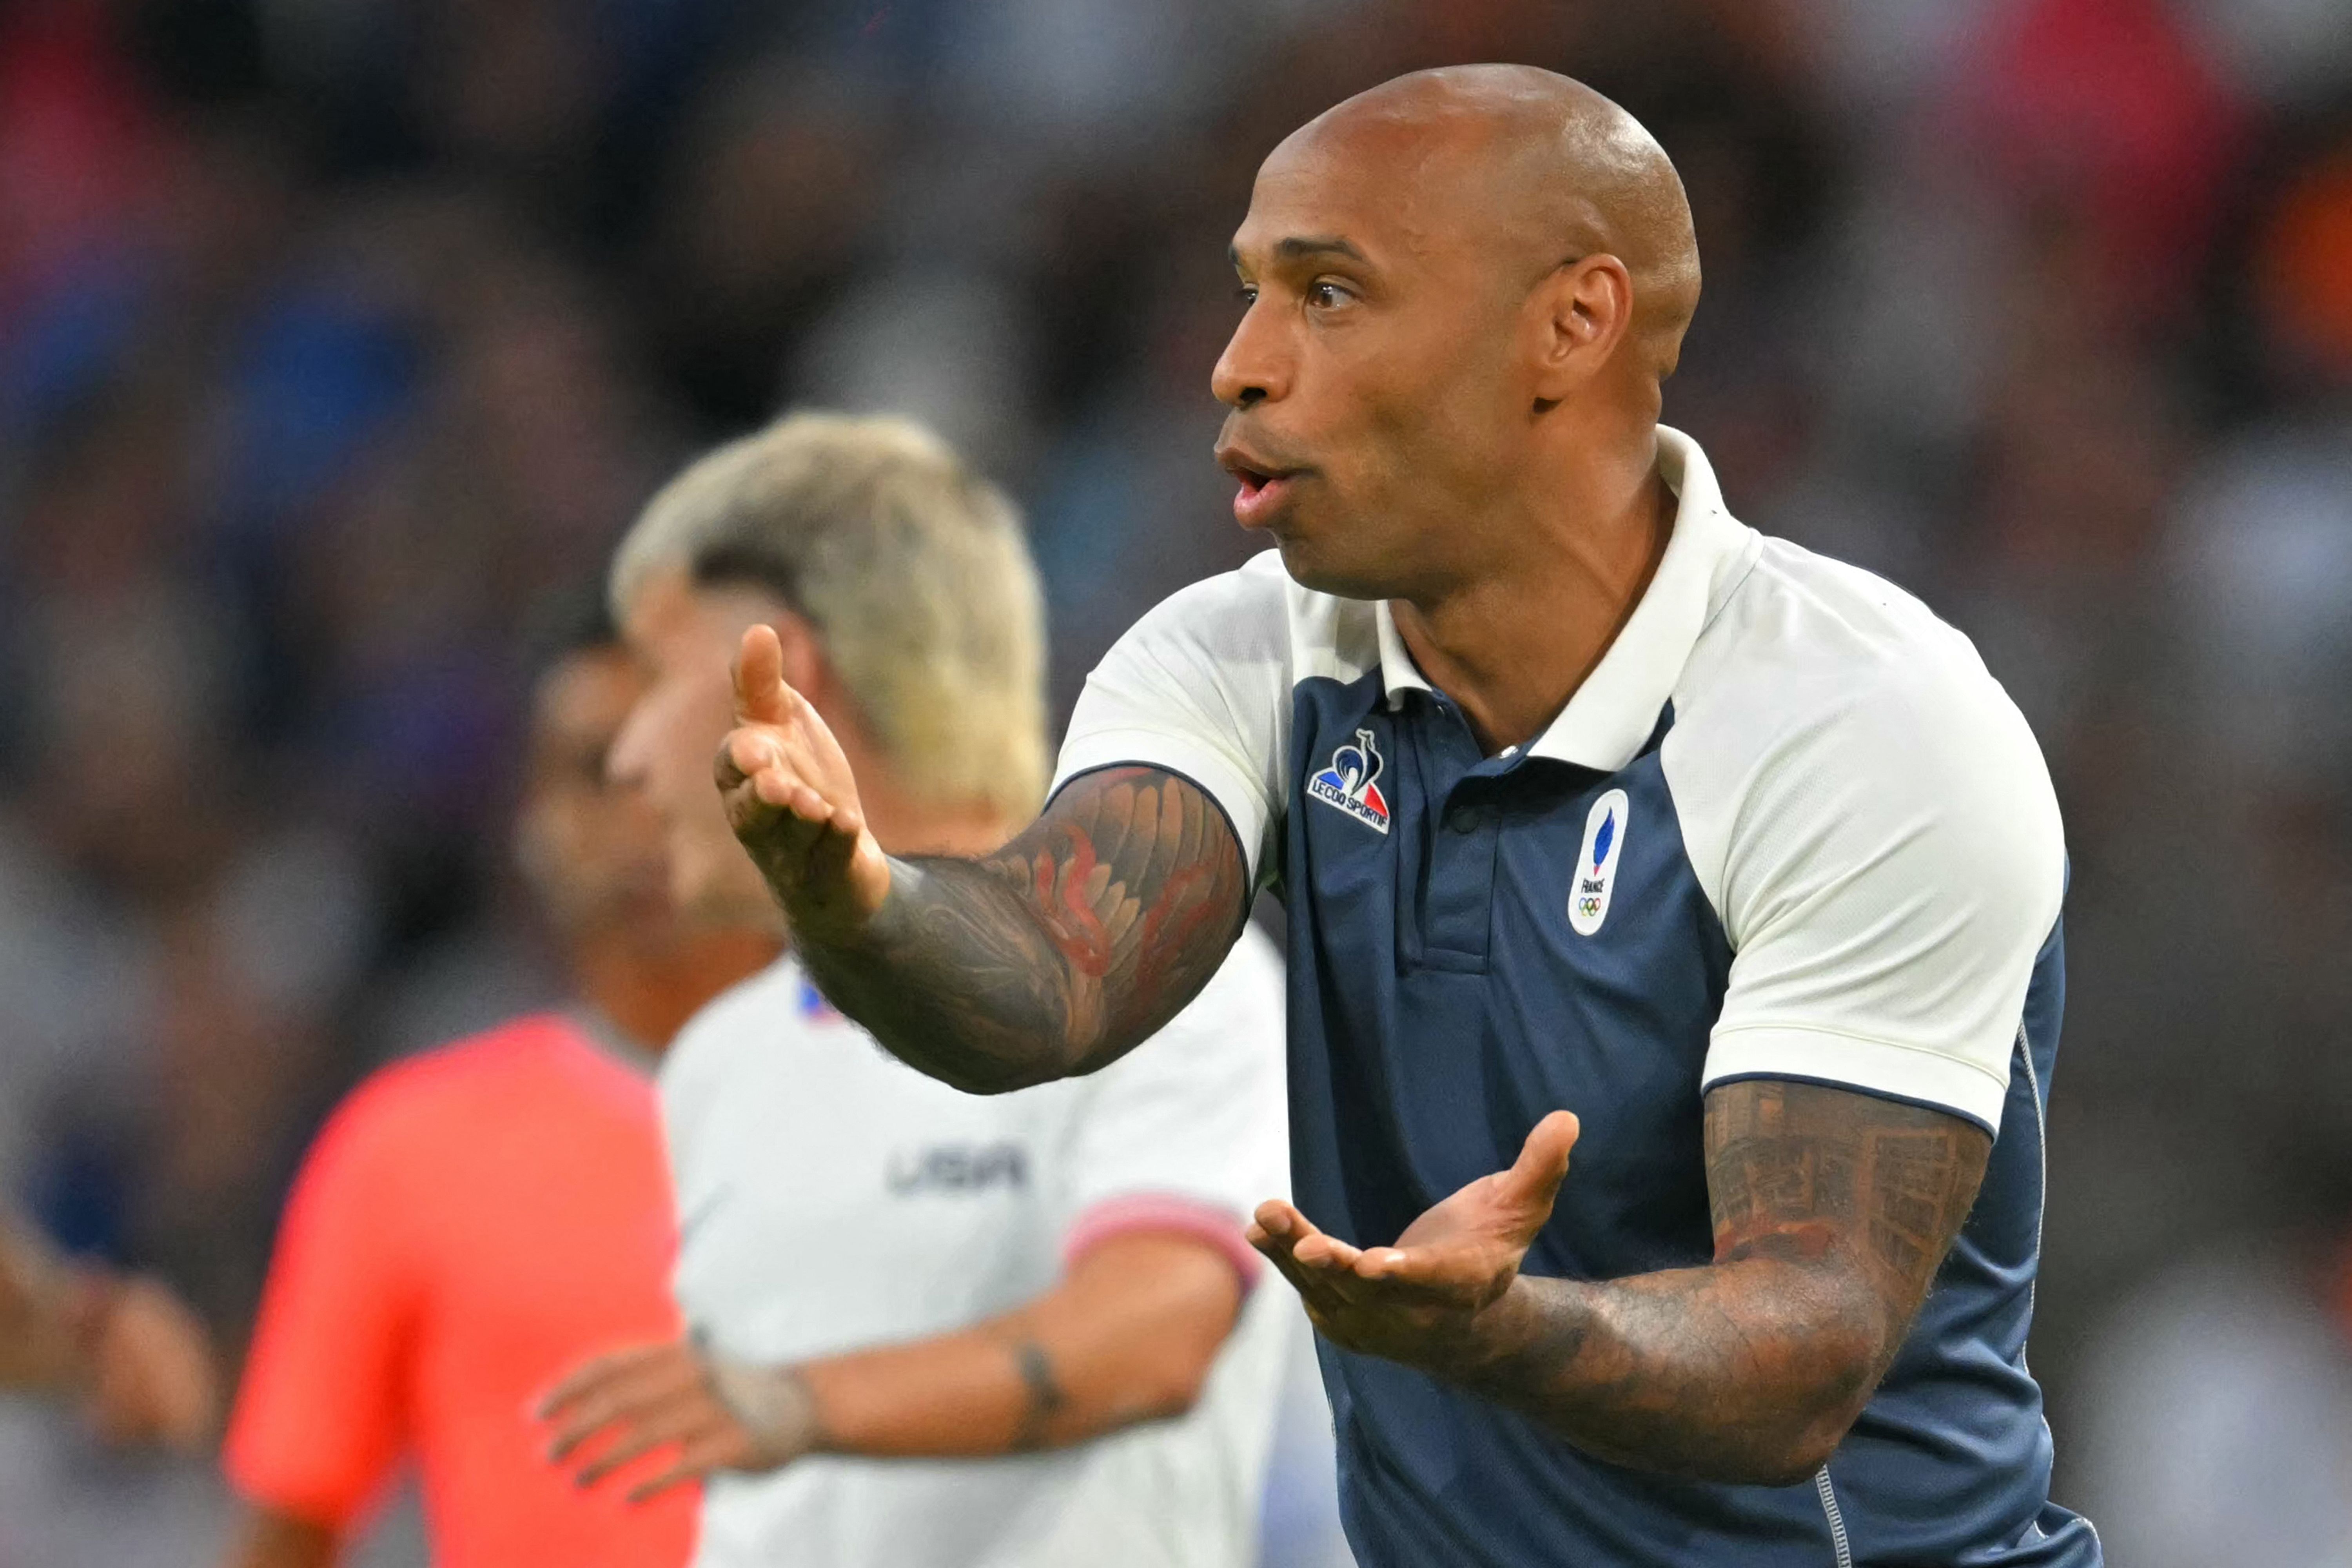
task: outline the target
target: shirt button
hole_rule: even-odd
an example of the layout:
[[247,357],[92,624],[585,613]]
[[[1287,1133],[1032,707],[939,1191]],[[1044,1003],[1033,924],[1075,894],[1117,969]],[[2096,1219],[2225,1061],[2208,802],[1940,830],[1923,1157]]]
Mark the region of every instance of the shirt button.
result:
[[1448,826],[1454,833],[1466,835],[1477,831],[1485,820],[1484,813],[1475,807],[1461,807],[1451,813],[1448,819]]

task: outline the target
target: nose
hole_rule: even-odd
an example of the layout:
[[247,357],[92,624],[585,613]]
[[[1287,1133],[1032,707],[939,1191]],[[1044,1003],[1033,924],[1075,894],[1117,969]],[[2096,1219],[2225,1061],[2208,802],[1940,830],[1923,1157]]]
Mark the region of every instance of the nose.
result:
[[1292,374],[1293,351],[1277,310],[1267,297],[1262,295],[1244,314],[1213,371],[1212,392],[1219,401],[1235,409],[1248,409],[1268,400],[1277,400],[1288,393]]
[[605,771],[608,780],[616,785],[633,789],[640,787],[645,780],[644,760],[646,704],[641,698],[630,710],[605,753]]

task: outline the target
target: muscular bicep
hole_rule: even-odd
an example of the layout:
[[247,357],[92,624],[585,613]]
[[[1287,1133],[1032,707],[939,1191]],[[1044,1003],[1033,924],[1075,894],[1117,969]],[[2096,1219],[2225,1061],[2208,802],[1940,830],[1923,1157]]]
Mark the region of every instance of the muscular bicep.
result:
[[1239,843],[1219,807],[1200,787],[1171,773],[1142,766],[1114,766],[1081,774],[1063,787],[1034,826],[986,860],[920,859],[908,863],[856,950],[839,953],[804,943],[803,957],[830,995],[903,1060],[970,1091],[993,1093],[1103,1067],[1158,1031],[1203,988],[1234,942],[1245,918],[1248,873]]
[[1161,770],[1122,765],[1083,774],[1063,787],[1036,823],[986,862],[1015,889],[1044,932],[1063,971],[1059,978],[1072,1038],[1099,1042],[1090,1056],[1106,1060],[1157,1031],[1202,990],[1231,948],[1247,914],[1247,870],[1233,830],[1213,799],[1188,780]]
[[1705,1142],[1717,1262],[1765,1258],[1837,1268],[1866,1283],[1885,1311],[1883,1363],[1893,1355],[1969,1212],[1985,1172],[1992,1141],[1980,1127],[1956,1115],[1859,1092],[1798,1081],[1757,1079],[1711,1089],[1705,1101]]

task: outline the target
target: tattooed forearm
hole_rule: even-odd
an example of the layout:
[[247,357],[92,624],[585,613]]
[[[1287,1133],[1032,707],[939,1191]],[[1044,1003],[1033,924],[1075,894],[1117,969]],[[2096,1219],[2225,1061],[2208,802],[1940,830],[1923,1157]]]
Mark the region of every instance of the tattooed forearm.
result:
[[1055,1417],[1068,1405],[1068,1398],[1055,1379],[1052,1361],[1044,1348],[1033,1338],[1021,1339],[1013,1348],[1013,1354],[1024,1385],[1026,1401],[1019,1430],[1013,1446],[1016,1451],[1030,1451],[1045,1446]]
[[1818,1257],[1832,1244],[1843,1244],[1865,1266],[1890,1310],[1907,1322],[1971,1205],[1991,1145],[1982,1131],[1947,1113],[1816,1085],[1766,1080],[1727,1086],[1709,1094],[1705,1131],[1710,1197],[1718,1261],[1750,1256]]
[[1717,1253],[1714,1264],[1603,1283],[1522,1278],[1483,1318],[1450,1374],[1477,1391],[1525,1411],[1586,1450],[1622,1464],[1719,1480],[1781,1482],[1803,1479],[1833,1449],[1884,1374],[1970,1206],[1991,1145],[1982,1131],[1952,1116],[1825,1087],[1762,1081],[1725,1086],[1707,1096],[1706,1142]]
[[990,1093],[1096,1068],[1150,1037],[1200,990],[1226,953],[1245,913],[1246,872],[1239,847],[1218,808],[1192,784],[1156,770],[1121,767],[1082,776],[1064,790],[1039,822],[986,860],[922,859],[898,865],[883,909],[851,942],[802,945],[803,958],[825,993],[909,1065],[969,1090]]

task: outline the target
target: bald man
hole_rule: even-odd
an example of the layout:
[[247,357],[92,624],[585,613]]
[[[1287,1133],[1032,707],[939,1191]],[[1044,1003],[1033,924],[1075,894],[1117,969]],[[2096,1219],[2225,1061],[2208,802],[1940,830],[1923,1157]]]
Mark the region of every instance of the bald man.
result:
[[1266,1203],[1252,1237],[1301,1293],[1321,1333],[1350,1540],[1366,1564],[2097,1564],[2092,1527],[2048,1500],[2052,1445],[2024,1354],[2039,1246],[2044,1103],[2059,1027],[2064,846],[2035,740],[1966,639],[1895,586],[1740,525],[1696,443],[1656,422],[1700,282],[1690,215],[1672,164],[1642,127],[1598,94],[1549,72],[1490,66],[1408,76],[1339,105],[1267,158],[1232,251],[1248,304],[1213,375],[1237,519],[1280,548],[1170,599],[1123,638],[1089,679],[1043,818],[988,858],[891,859],[874,843],[841,750],[781,675],[773,639],[747,637],[719,784],[825,992],[909,1064],[983,1093],[1095,1069],[1150,1036],[1213,973],[1258,887],[1278,891],[1289,917],[1293,1205]]

